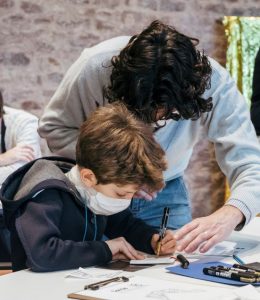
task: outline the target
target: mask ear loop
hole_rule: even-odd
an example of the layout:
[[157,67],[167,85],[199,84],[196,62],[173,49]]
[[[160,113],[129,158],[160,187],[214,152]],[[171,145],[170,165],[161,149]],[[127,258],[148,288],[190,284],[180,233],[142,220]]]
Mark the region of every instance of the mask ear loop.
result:
[[[84,242],[86,238],[88,223],[88,210],[86,205],[85,207],[85,228],[84,232],[83,239],[82,241]],[[93,240],[96,241],[97,233],[97,219],[95,214],[93,214],[94,218],[94,228],[95,226],[94,236]]]
[[87,206],[85,206],[85,228],[83,238],[82,242],[83,241],[84,242],[86,237],[88,224],[88,213]]

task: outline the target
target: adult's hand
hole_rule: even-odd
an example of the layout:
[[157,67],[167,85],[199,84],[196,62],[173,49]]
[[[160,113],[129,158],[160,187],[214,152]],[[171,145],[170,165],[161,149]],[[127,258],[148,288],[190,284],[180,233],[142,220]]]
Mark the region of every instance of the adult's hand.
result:
[[[165,235],[161,242],[160,255],[167,255],[172,254],[175,252],[176,248],[176,242],[173,231],[169,230],[166,230]],[[155,234],[152,236],[151,245],[154,251],[154,253],[156,253],[158,240],[159,240],[159,234]]]
[[121,237],[114,239],[105,241],[110,249],[112,253],[112,258],[113,260],[120,259],[144,259],[144,255],[141,254],[132,247],[123,237]]
[[33,148],[31,146],[22,144],[18,144],[17,146],[11,149],[0,155],[0,166],[3,166],[10,165],[19,161],[23,161],[27,162],[31,161],[36,158],[35,157]]
[[231,234],[235,227],[243,221],[244,216],[240,210],[233,206],[229,205],[226,205],[221,208],[212,214],[206,217],[198,218],[189,223],[181,228],[175,235],[177,242],[177,251],[184,251],[187,253],[191,253],[197,249],[202,253],[206,252],[212,247],[219,242],[222,241]]

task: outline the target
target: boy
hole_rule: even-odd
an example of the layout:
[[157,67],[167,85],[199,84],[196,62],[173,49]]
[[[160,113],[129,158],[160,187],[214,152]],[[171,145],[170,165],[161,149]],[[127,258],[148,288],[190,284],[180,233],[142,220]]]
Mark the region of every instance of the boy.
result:
[[[166,169],[164,152],[154,139],[152,130],[128,112],[124,105],[115,104],[108,107],[103,107],[94,112],[86,122],[81,127],[76,148],[76,166],[70,159],[56,158],[40,159],[30,163],[19,170],[5,182],[0,193],[8,226],[11,232],[13,270],[18,270],[28,267],[35,271],[50,271],[103,264],[113,259],[140,259],[144,257],[134,249],[154,254],[159,236],[157,230],[132,216],[131,212],[127,209],[135,192],[143,185],[150,191],[160,190],[164,185],[162,172]],[[176,245],[172,231],[167,231],[162,243],[161,254],[172,254]],[[109,240],[101,241],[103,234],[107,236]]]

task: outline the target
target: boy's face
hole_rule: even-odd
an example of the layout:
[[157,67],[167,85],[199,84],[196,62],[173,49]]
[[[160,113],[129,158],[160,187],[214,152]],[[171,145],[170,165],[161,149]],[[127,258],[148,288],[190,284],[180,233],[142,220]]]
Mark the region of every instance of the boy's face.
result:
[[138,191],[138,189],[136,185],[132,184],[121,186],[117,185],[113,183],[109,183],[111,184],[97,184],[92,187],[97,191],[109,197],[119,199],[127,199],[131,200],[132,199],[134,194]]
[[105,184],[98,184],[97,181],[96,177],[92,170],[85,168],[81,168],[80,170],[80,174],[82,182],[88,187],[90,187],[108,197],[119,199],[127,199],[131,200],[133,196],[139,189],[139,188],[136,184],[118,185],[113,183]]

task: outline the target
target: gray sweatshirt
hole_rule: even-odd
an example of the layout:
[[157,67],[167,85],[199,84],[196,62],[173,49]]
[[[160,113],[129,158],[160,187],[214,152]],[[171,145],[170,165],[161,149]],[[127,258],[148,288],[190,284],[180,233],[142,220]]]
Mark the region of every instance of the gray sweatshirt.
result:
[[[166,152],[168,163],[168,168],[164,175],[166,181],[182,175],[188,164],[194,146],[198,139],[200,129],[204,129],[209,140],[214,143],[217,161],[221,169],[227,177],[231,188],[231,195],[227,203],[240,209],[246,217],[246,225],[260,210],[260,147],[256,137],[255,131],[250,120],[249,111],[244,98],[238,90],[236,84],[225,69],[212,59],[209,60],[212,66],[211,88],[205,92],[204,97],[207,98],[211,96],[213,100],[213,108],[211,112],[203,114],[198,121],[184,120],[175,121],[171,120],[167,121],[167,125],[156,132],[155,137]],[[71,158],[75,158],[75,147],[80,125],[97,106],[105,104],[102,93],[102,88],[109,84],[111,71],[111,59],[113,55],[118,55],[119,51],[126,46],[130,37],[125,36],[111,39],[103,42],[93,47],[85,49],[79,58],[70,68],[45,110],[40,122],[39,134],[46,139],[51,150],[56,153]]]

